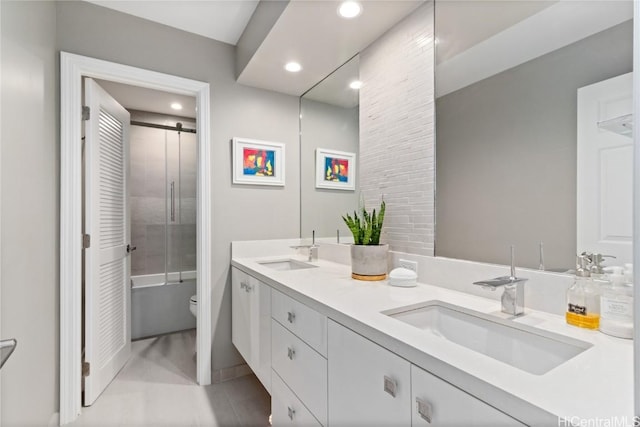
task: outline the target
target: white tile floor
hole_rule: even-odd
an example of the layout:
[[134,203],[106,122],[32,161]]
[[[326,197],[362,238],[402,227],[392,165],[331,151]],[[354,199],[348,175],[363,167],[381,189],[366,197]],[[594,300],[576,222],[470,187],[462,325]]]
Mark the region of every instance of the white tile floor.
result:
[[204,387],[198,386],[195,382],[196,367],[195,362],[195,330],[133,342],[132,357],[111,384],[91,407],[83,408],[82,414],[73,426],[257,426],[264,427],[269,425],[270,397],[255,376],[251,375]]

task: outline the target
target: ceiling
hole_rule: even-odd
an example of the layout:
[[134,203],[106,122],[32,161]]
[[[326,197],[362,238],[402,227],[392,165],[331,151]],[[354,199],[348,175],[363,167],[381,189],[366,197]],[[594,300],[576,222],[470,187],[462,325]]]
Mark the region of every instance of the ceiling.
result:
[[[196,101],[195,97],[186,96],[118,83],[110,81],[101,80],[97,80],[98,84],[123,106],[128,110],[136,110],[195,119],[196,115]],[[182,110],[173,110],[170,105],[175,102],[182,104]]]
[[259,1],[255,0],[225,0],[219,1],[195,0],[84,0],[98,5],[203,36],[212,39],[235,45],[240,37],[251,17]]
[[[291,1],[284,10],[271,30],[238,78],[238,82],[246,85],[268,89],[296,96],[301,95],[345,62],[365,48],[422,4],[424,0],[406,1],[398,0],[360,1],[363,11],[358,17],[351,19],[341,18],[337,12],[340,1],[330,0],[321,1]],[[304,67],[300,73],[289,73],[282,68],[288,61],[297,61]]]

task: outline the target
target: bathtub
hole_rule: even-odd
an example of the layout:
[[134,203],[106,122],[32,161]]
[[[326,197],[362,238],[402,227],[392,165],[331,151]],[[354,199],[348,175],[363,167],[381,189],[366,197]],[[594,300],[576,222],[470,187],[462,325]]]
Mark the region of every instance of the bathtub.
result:
[[168,276],[169,282],[165,283],[165,274],[159,274],[131,276],[131,308],[132,340],[139,339],[196,328],[196,319],[190,312],[189,303],[190,297],[196,294],[196,271],[182,272],[183,281],[179,283],[179,274],[171,272]]

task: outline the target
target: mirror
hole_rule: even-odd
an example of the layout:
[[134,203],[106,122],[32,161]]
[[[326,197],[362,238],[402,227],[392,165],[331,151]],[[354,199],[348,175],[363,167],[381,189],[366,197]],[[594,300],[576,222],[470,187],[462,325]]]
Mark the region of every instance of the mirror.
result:
[[[546,270],[565,271],[574,267],[576,251],[591,250],[576,241],[585,230],[577,230],[577,218],[588,213],[577,208],[577,192],[607,196],[607,188],[589,185],[581,178],[578,183],[578,140],[583,137],[578,118],[578,89],[632,72],[633,2],[579,1],[456,1],[436,0],[435,22],[436,44],[436,255],[501,264],[509,264],[509,245],[515,245],[517,266],[538,269],[541,263],[539,244],[543,242],[543,265]],[[605,218],[592,227],[603,227],[603,221],[611,221],[612,234],[631,233],[630,202],[606,206],[606,197],[600,201]],[[627,171],[631,171],[631,157],[617,155]],[[603,97],[593,110],[598,114],[605,110]],[[596,165],[586,176],[604,173],[600,165]],[[619,184],[630,187],[629,179],[617,177]],[[626,138],[612,133],[615,145]],[[628,262],[619,259],[609,265]],[[611,177],[609,187],[617,185]]]
[[[350,87],[351,82],[358,81],[359,71],[359,56],[355,56],[300,97],[301,181],[301,238],[311,237],[314,229],[318,237],[336,236],[338,229],[342,239],[347,242],[351,237],[350,232],[342,220],[341,215],[354,210],[358,205],[358,182],[357,171],[359,136],[359,101],[358,90]],[[347,153],[352,153],[356,157],[344,159]],[[352,180],[353,188],[348,188],[348,180]],[[336,169],[338,173],[333,173],[331,169]]]

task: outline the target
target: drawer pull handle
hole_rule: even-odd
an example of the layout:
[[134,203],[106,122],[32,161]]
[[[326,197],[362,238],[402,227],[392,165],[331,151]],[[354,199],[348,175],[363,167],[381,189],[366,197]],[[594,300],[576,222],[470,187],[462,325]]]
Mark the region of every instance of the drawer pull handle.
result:
[[240,288],[242,289],[246,289],[247,285],[245,282],[241,282],[240,284]]
[[295,414],[295,410],[293,408],[289,407],[288,408],[288,416],[290,420],[293,420]]
[[289,359],[292,361],[295,355],[295,350],[293,348],[289,347],[288,346],[288,350],[287,354]]
[[291,311],[290,310],[287,314],[287,318],[288,322],[292,324],[295,320],[295,313]]
[[433,411],[432,405],[427,401],[420,398],[416,398],[417,410],[418,413],[429,425],[432,421]]
[[245,284],[245,290],[247,293],[252,291],[253,289],[253,285],[247,284]]
[[388,393],[390,395],[395,398],[396,396],[397,389],[397,385],[396,381],[391,378],[387,376],[384,376],[384,391]]

